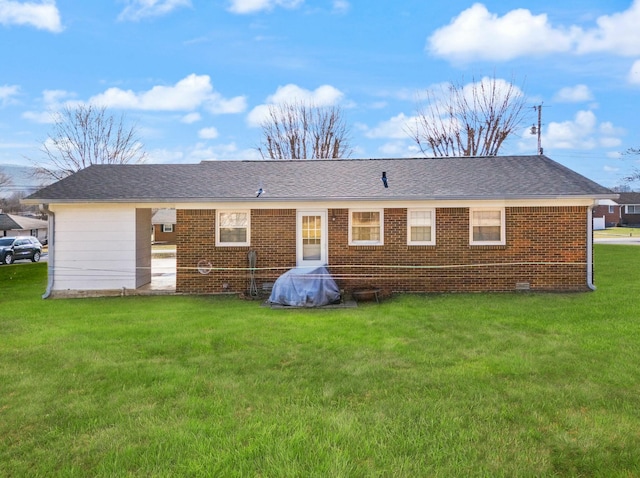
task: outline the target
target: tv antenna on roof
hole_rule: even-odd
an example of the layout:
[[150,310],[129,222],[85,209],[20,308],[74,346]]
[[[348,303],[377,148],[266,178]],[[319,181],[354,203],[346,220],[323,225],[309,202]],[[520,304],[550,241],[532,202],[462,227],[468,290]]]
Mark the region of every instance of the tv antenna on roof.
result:
[[537,127],[535,124],[531,126],[530,133],[533,135],[537,135],[537,155],[543,155],[543,149],[541,143],[541,129],[542,121],[541,123],[542,113],[542,104],[533,106],[534,110],[537,110]]

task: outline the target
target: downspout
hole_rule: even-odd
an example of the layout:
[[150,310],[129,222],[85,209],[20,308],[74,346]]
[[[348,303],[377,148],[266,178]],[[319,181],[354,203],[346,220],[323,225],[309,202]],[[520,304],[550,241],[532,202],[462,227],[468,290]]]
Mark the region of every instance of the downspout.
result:
[[596,287],[593,282],[593,214],[592,207],[589,207],[587,213],[587,285],[590,290],[595,291]]
[[49,208],[49,204],[40,204],[40,211],[48,215],[48,226],[49,230],[48,237],[48,278],[46,292],[42,295],[42,299],[50,298],[54,283],[54,274],[55,264],[54,260],[55,254],[55,215]]

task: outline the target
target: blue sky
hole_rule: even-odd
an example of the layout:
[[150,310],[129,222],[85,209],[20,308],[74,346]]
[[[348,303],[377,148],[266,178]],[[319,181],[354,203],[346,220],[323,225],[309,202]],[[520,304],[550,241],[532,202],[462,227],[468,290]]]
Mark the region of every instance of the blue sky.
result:
[[39,147],[51,129],[51,114],[67,104],[95,102],[137,126],[151,163],[190,163],[215,159],[260,159],[255,148],[261,140],[258,124],[266,106],[280,101],[303,100],[342,107],[350,127],[354,157],[376,158],[420,156],[405,127],[416,113],[416,100],[425,91],[447,82],[467,84],[487,76],[512,81],[526,93],[530,111],[520,134],[502,149],[502,154],[536,154],[536,138],[528,132],[537,117],[533,105],[543,104],[542,144],[546,155],[604,185],[613,187],[636,165],[638,157],[619,154],[631,147],[640,147],[638,124],[640,87],[640,0],[520,1],[502,0],[433,2],[425,0],[386,1],[356,0],[35,0],[0,0],[0,164],[29,165],[27,158],[40,159]]

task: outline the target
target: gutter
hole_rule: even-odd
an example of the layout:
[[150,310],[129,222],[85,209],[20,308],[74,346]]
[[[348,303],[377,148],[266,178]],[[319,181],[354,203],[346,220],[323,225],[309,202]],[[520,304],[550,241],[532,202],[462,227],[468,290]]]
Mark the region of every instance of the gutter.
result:
[[593,212],[591,206],[587,210],[587,266],[587,286],[591,291],[595,291],[596,287],[593,282]]
[[42,295],[42,299],[50,298],[54,283],[55,257],[55,215],[49,208],[49,204],[40,204],[39,207],[41,212],[46,213],[48,217],[49,228],[48,239],[48,278],[46,292]]

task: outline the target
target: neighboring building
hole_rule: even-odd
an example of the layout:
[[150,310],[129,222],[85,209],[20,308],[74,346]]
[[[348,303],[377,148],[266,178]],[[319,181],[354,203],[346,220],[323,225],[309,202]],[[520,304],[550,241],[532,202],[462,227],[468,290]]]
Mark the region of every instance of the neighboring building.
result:
[[32,236],[37,238],[44,244],[46,244],[48,239],[48,222],[40,219],[29,217],[0,213],[0,237],[11,236],[11,237],[20,236]]
[[620,205],[620,224],[626,226],[640,226],[640,192],[626,192],[619,194],[619,199],[615,201]]
[[608,227],[614,227],[619,225],[621,221],[621,207],[615,200],[608,199],[598,201],[598,204],[593,211],[594,229],[604,229]]
[[[254,282],[258,290],[292,267],[326,265],[341,289],[380,288],[384,294],[399,292],[503,291],[522,290],[578,291],[592,289],[592,209],[600,199],[615,199],[618,195],[544,156],[351,160],[219,161],[173,165],[93,165],[45,188],[23,200],[28,204],[45,204],[51,212],[49,292],[92,290],[102,292],[139,288],[151,281],[151,244],[148,236],[153,208],[176,209],[177,292],[197,294],[247,291]],[[258,258],[250,267],[249,256]]]
[[176,244],[176,213],[175,209],[168,209],[164,208],[153,211],[152,216],[152,242],[156,244]]

